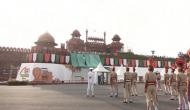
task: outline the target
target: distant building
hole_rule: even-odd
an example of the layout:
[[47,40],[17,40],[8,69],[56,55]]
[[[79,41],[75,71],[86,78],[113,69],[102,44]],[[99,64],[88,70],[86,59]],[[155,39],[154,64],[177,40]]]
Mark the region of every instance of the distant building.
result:
[[124,44],[120,42],[121,38],[120,39],[119,35],[115,34],[117,35],[114,35],[112,39],[112,43],[107,46],[108,49],[109,47],[110,53],[116,53],[121,52],[121,51],[123,48]]
[[17,71],[19,67],[22,62],[26,62],[26,57],[27,55],[30,51],[30,49],[23,48],[19,48],[5,47],[0,47],[0,81],[6,81],[11,78],[15,78],[17,74]]
[[88,34],[88,30],[86,30],[86,42],[83,41],[85,40],[81,40],[80,37],[81,35],[79,31],[78,30],[74,30],[72,34],[71,33],[72,37],[68,42],[67,40],[67,50],[70,52],[96,52],[105,53],[107,52],[116,53],[121,51],[124,45],[119,41],[121,40],[119,36],[119,35],[116,34],[112,39],[113,41],[112,43],[107,45],[106,42],[106,34],[104,31],[103,36],[104,37],[90,36]]
[[69,41],[66,42],[67,47],[66,47],[69,52],[71,52],[76,51],[74,52],[84,51],[85,45],[84,40],[81,40],[80,38],[81,34],[80,33],[78,30],[74,30],[72,34],[71,33],[72,37]]
[[[104,32],[102,37],[96,36],[92,36],[88,35],[88,30],[86,30],[86,37],[85,41],[80,38],[81,36],[80,32],[78,30],[74,30],[71,34],[71,38],[65,43],[62,43],[60,47],[54,47],[58,45],[55,41],[54,37],[49,33],[45,33],[39,36],[39,37],[36,42],[33,42],[37,45],[31,47],[31,49],[20,48],[4,47],[0,47],[0,81],[5,81],[9,79],[10,78],[15,78],[19,67],[23,62],[34,63],[48,63],[65,64],[72,66],[71,57],[69,56],[73,53],[77,53],[96,54],[101,61],[103,65],[110,66],[118,66],[122,65],[127,66],[125,65],[132,66],[137,66],[136,62],[138,62],[138,66],[145,67],[147,66],[147,61],[149,56],[137,55],[130,51],[128,52],[123,52],[123,49],[124,45],[121,41],[122,41],[119,35],[115,34],[112,39],[112,41],[110,44],[106,44],[106,32]],[[173,60],[174,59],[170,58],[166,59],[161,57],[155,57],[156,59],[156,66],[160,65],[162,65],[158,67],[163,67],[164,65],[168,63],[168,59],[172,62]],[[86,61],[85,63],[84,55],[83,54],[78,56],[78,63],[80,59],[80,65],[85,66],[86,66]],[[71,69],[75,70],[74,69],[78,71],[80,67],[76,67]]]

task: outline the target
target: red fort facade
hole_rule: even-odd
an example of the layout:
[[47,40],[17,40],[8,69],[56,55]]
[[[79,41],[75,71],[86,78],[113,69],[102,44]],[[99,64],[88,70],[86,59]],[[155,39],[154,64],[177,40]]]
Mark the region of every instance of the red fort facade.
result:
[[[17,73],[17,70],[21,64],[25,62],[30,63],[52,63],[70,65],[72,64],[70,60],[71,59],[70,55],[72,54],[70,53],[89,53],[98,54],[100,57],[101,61],[103,65],[108,65],[112,66],[116,65],[118,66],[125,63],[126,61],[123,59],[127,59],[127,61],[128,65],[133,66],[137,65],[135,64],[135,59],[139,59],[139,65],[147,66],[146,65],[147,61],[149,57],[150,56],[138,55],[131,52],[123,52],[124,45],[121,41],[121,37],[117,34],[113,35],[111,44],[106,44],[106,32],[102,33],[102,36],[89,36],[88,34],[88,30],[86,30],[85,41],[81,39],[81,35],[79,31],[75,30],[71,33],[71,37],[66,43],[62,43],[60,47],[56,47],[57,45],[53,36],[49,33],[45,33],[39,36],[39,37],[35,43],[34,41],[35,45],[31,49],[19,48],[4,47],[0,47],[0,53],[1,51],[0,58],[0,81],[5,81],[9,79],[15,78]],[[165,60],[170,60],[171,62],[173,61],[172,57],[171,59],[164,59],[160,57],[156,57],[157,61],[160,60],[160,61],[165,63]],[[110,63],[110,59],[114,59],[114,64]],[[163,67],[166,64],[162,64]]]

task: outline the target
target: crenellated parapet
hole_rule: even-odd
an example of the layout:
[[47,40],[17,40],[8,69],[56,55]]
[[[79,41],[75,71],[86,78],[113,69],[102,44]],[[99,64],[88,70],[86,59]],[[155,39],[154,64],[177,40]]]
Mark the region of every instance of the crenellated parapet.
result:
[[10,68],[11,65],[16,67],[20,65],[21,63],[26,61],[26,56],[29,52],[30,54],[30,49],[24,48],[8,47],[0,47],[0,68]]
[[100,38],[92,36],[88,36],[87,38],[87,42],[91,42],[104,43],[105,41],[105,39],[104,38]]
[[27,48],[23,48],[9,47],[1,47],[0,45],[0,50],[1,54],[3,52],[14,52],[25,53],[29,53],[30,51],[31,50]]
[[17,70],[17,68],[22,64],[20,63],[26,62],[26,56],[31,50],[26,48],[22,48],[10,47],[4,47],[0,46],[0,81],[4,81],[11,77],[12,78],[16,78]]

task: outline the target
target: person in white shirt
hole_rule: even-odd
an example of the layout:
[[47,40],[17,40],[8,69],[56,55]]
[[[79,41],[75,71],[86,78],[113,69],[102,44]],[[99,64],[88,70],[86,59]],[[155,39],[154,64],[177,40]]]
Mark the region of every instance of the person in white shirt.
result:
[[170,94],[170,90],[169,79],[170,76],[168,72],[168,67],[166,65],[165,69],[164,80],[165,91],[165,95],[169,95]]
[[131,90],[132,96],[137,96],[137,77],[138,77],[135,67],[133,67],[133,72],[131,73],[132,75],[132,79]]
[[87,93],[87,97],[89,97],[91,91],[91,96],[94,97],[95,96],[94,93],[94,89],[95,79],[95,75],[93,71],[92,73],[93,68],[90,68],[90,71],[88,73],[88,82]]

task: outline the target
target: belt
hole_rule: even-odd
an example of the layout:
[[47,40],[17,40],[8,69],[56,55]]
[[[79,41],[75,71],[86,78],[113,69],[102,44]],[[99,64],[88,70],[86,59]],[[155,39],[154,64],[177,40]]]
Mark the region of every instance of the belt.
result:
[[125,80],[125,82],[131,82],[131,80]]
[[155,85],[155,83],[146,83],[149,85]]
[[154,81],[150,81],[146,83],[149,85],[155,85],[157,83]]
[[111,78],[111,80],[118,80],[115,78]]

